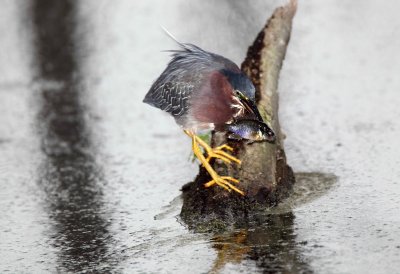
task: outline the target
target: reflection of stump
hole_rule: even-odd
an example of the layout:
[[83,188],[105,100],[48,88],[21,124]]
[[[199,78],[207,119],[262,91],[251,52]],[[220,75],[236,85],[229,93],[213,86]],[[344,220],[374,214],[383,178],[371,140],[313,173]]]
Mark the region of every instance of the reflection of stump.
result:
[[[282,138],[278,118],[278,97],[277,90],[279,74],[286,51],[290,36],[292,21],[296,10],[297,0],[292,0],[289,4],[276,10],[249,49],[245,60],[242,65],[242,69],[252,80],[256,88],[257,105],[263,118],[273,129],[277,136],[277,140],[275,144],[264,142],[247,145],[241,142],[228,141],[229,145],[235,148],[236,155],[242,162],[241,167],[227,166],[214,161],[214,167],[219,174],[225,174],[240,179],[239,188],[247,194],[243,197],[234,192],[230,193],[218,187],[206,189],[203,185],[211,179],[208,174],[202,167],[195,181],[183,188],[183,194],[184,202],[181,214],[182,219],[193,229],[206,231],[223,228],[230,224],[237,224],[249,222],[253,213],[266,207],[275,205],[283,198],[287,196],[294,182],[293,172],[287,164],[282,142]],[[219,134],[214,134],[212,140],[213,146],[227,142],[226,137]]]
[[[264,220],[259,220],[251,229],[244,228],[239,230],[214,236],[210,241],[217,254],[212,267],[209,273],[215,273],[226,272],[226,264],[236,265],[243,264],[249,265],[248,261],[254,261],[257,269],[249,272],[272,273],[312,273],[309,265],[302,253],[304,242],[298,243],[296,240],[296,234],[293,227],[294,217],[293,213],[290,212],[282,214],[273,214],[266,216]],[[258,223],[262,221],[262,226]]]

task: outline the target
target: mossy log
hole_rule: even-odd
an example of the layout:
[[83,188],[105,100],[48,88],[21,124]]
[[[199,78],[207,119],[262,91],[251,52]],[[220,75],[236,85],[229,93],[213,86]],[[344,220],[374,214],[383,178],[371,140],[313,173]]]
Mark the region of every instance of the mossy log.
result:
[[234,155],[242,161],[241,166],[228,166],[215,160],[213,165],[219,174],[231,176],[240,180],[238,187],[245,192],[244,197],[235,192],[229,192],[219,187],[204,188],[204,184],[211,180],[205,169],[200,166],[200,172],[194,182],[188,184],[182,188],[183,194],[183,207],[180,215],[183,221],[192,229],[199,231],[210,231],[222,229],[232,225],[240,225],[253,221],[257,213],[277,204],[283,199],[288,196],[295,180],[292,170],[287,164],[283,146],[283,135],[280,128],[278,117],[278,95],[277,91],[279,75],[290,37],[292,22],[297,6],[297,0],[292,0],[286,5],[275,10],[273,14],[256,38],[253,45],[249,47],[246,58],[242,64],[241,68],[252,80],[256,88],[257,105],[263,118],[272,128],[278,137],[275,143],[259,142],[248,144],[241,142],[228,140],[225,135],[213,133],[212,144],[217,145],[227,143],[235,149]]

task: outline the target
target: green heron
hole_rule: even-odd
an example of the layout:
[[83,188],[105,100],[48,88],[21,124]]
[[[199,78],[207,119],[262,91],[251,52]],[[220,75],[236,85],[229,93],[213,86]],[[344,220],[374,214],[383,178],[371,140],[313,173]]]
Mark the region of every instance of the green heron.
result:
[[[272,142],[276,139],[274,132],[264,123],[255,103],[255,88],[252,82],[239,68],[236,64],[224,57],[204,50],[192,44],[179,43],[180,50],[171,50],[172,58],[167,67],[153,84],[142,102],[144,102],[171,114],[187,135],[192,138],[192,146],[193,152],[213,179],[204,186],[209,187],[216,184],[229,191],[233,190],[243,195],[245,194],[231,183],[240,183],[237,179],[227,176],[219,176],[208,161],[213,158],[219,159],[226,163],[234,163],[241,164],[240,160],[229,154],[233,149],[226,144],[213,148],[195,134],[212,130],[230,133],[229,137],[235,139],[247,139],[253,141],[268,141]],[[206,158],[201,148],[206,152]]]

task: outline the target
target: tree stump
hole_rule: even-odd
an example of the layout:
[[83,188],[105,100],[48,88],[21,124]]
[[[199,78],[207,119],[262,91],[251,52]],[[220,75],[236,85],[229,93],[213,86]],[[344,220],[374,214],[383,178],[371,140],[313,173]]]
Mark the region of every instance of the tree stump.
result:
[[292,22],[297,6],[297,0],[292,0],[286,5],[276,9],[256,38],[253,45],[249,47],[246,58],[242,64],[241,68],[253,82],[256,88],[256,95],[257,105],[263,118],[275,132],[277,138],[275,143],[259,142],[248,144],[241,142],[228,140],[225,134],[213,133],[212,138],[213,147],[226,142],[235,149],[233,154],[243,162],[240,166],[233,165],[228,166],[218,161],[213,161],[213,166],[219,174],[231,176],[240,180],[238,187],[245,192],[245,197],[235,192],[229,192],[217,186],[205,188],[204,184],[212,179],[204,168],[200,167],[200,171],[194,182],[188,184],[183,187],[183,205],[180,216],[190,229],[198,231],[212,231],[224,229],[230,226],[239,226],[254,221],[258,213],[268,207],[276,205],[283,199],[289,195],[295,180],[292,169],[287,165],[283,144],[283,138],[278,119],[278,95],[277,91],[279,75],[290,37]]

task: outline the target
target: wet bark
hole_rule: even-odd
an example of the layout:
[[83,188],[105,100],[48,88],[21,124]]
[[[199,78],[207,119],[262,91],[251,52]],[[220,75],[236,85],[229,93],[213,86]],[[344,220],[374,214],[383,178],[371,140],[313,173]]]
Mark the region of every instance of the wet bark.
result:
[[199,231],[210,231],[222,229],[233,225],[238,226],[254,221],[258,213],[268,207],[276,205],[283,199],[288,196],[295,180],[292,170],[287,164],[283,144],[283,135],[280,129],[278,117],[278,95],[277,91],[279,75],[285,55],[291,32],[292,21],[296,11],[297,1],[293,0],[286,5],[277,9],[257,36],[252,46],[249,47],[246,58],[242,64],[242,70],[250,77],[256,88],[257,105],[263,118],[272,128],[277,135],[277,139],[274,144],[263,142],[248,144],[244,142],[231,141],[227,139],[225,135],[214,133],[212,139],[212,145],[227,143],[235,149],[234,155],[238,157],[243,163],[239,166],[232,165],[228,166],[217,161],[212,164],[219,174],[231,176],[240,180],[238,187],[246,193],[244,197],[234,192],[229,192],[219,187],[204,188],[204,184],[211,180],[205,169],[200,166],[200,171],[195,181],[183,187],[183,205],[181,213],[182,220],[192,229]]

